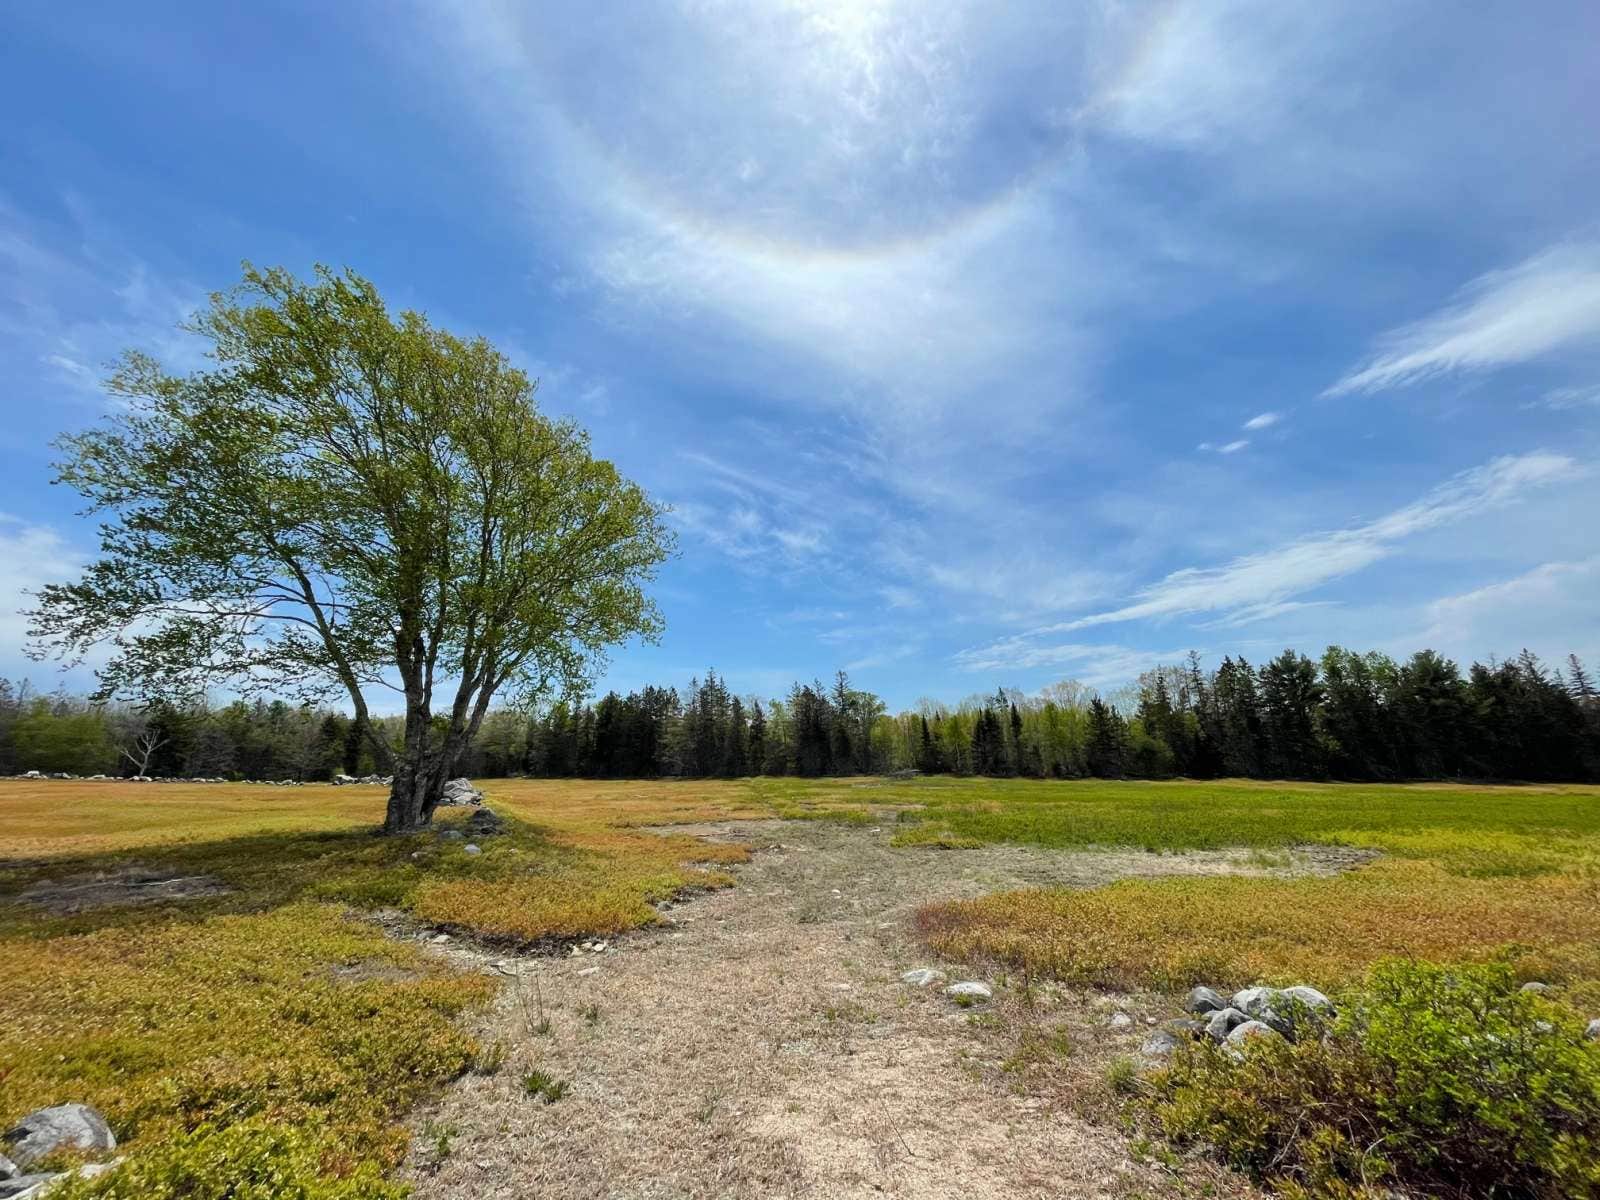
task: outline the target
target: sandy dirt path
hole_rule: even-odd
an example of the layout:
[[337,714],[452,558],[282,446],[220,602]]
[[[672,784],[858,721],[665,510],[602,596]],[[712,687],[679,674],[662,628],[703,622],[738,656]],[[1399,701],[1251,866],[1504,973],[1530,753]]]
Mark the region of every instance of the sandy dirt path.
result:
[[[960,851],[889,847],[890,828],[852,828],[818,822],[737,822],[675,829],[756,848],[736,887],[672,905],[660,926],[566,957],[520,958],[452,942],[438,951],[508,978],[506,987],[477,1032],[509,1049],[497,1074],[466,1076],[412,1122],[419,1133],[408,1174],[420,1197],[696,1198],[701,1197],[1112,1197],[1252,1194],[1237,1180],[1198,1162],[1170,1168],[1138,1160],[1106,1114],[1103,1069],[1114,1056],[1133,1051],[1157,1019],[1175,1015],[1170,999],[1042,989],[1026,1004],[1013,987],[998,986],[993,1004],[962,1010],[934,987],[907,986],[900,973],[926,965],[967,977],[928,958],[913,940],[910,917],[920,903],[1045,882],[1084,886],[1137,875],[1240,872],[1278,874],[1333,871],[1347,865],[1338,851],[1297,853],[1286,863],[1267,866],[1243,853],[1057,852],[1002,846]],[[535,1068],[571,1087],[555,1104],[529,1097],[522,1078]],[[442,1130],[452,1143],[447,1156],[437,1154]]]

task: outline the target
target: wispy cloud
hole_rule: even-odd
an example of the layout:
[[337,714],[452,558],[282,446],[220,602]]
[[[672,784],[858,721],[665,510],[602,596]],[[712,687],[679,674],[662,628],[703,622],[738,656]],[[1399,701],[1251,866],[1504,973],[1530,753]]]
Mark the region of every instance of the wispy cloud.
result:
[[27,622],[22,613],[33,605],[32,593],[46,584],[69,581],[82,566],[82,559],[53,528],[0,512],[0,562],[5,563],[4,582],[0,587],[0,675],[25,675],[28,669],[25,648]]
[[1148,650],[1113,644],[1072,643],[1040,645],[1023,635],[960,651],[954,658],[958,666],[970,672],[1024,672],[1049,669],[1061,672],[1091,686],[1102,687],[1126,683],[1144,671],[1165,662],[1172,662],[1184,656],[1185,650]]
[[1512,578],[1433,601],[1425,609],[1425,626],[1415,641],[1462,657],[1511,656],[1528,647],[1557,662],[1569,652],[1594,659],[1600,656],[1600,610],[1593,601],[1600,588],[1600,555],[1579,560],[1547,562]]
[[1482,371],[1539,358],[1566,347],[1600,338],[1600,243],[1566,243],[1552,247],[1511,268],[1486,274],[1471,282],[1445,310],[1385,335],[1373,357],[1325,390],[1325,396],[1377,392],[1449,373]]
[[1248,431],[1256,431],[1265,429],[1277,424],[1283,419],[1280,413],[1268,411],[1259,414],[1244,422],[1242,428]]
[[1036,630],[1027,637],[1032,639],[1133,620],[1216,614],[1239,621],[1281,614],[1287,601],[1390,556],[1403,540],[1511,502],[1529,490],[1578,476],[1580,466],[1572,459],[1559,454],[1535,453],[1501,458],[1457,476],[1419,500],[1356,528],[1314,534],[1262,553],[1240,557],[1218,568],[1186,568],[1141,591],[1130,604]]
[[1600,407],[1600,384],[1586,387],[1568,387],[1553,389],[1542,396],[1539,403],[1545,407],[1556,410],[1565,410],[1589,407]]
[[199,341],[177,327],[205,301],[204,291],[185,282],[166,279],[118,244],[115,234],[101,225],[85,204],[69,196],[64,203],[71,221],[65,228],[25,216],[0,197],[0,318],[0,375],[7,379],[12,401],[35,415],[59,404],[97,408],[104,402],[103,382],[112,363],[128,348],[137,347],[178,368],[194,368],[204,362]]

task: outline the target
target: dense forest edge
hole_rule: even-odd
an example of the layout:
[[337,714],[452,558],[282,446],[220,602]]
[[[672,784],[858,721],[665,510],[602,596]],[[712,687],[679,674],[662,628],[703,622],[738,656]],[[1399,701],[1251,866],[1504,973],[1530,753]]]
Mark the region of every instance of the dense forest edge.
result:
[[[796,683],[785,698],[736,696],[713,670],[682,689],[652,686],[588,703],[560,701],[531,714],[503,708],[487,716],[461,763],[475,777],[709,778],[763,775],[811,777],[902,772],[1040,778],[1250,777],[1368,781],[1450,779],[1600,781],[1600,692],[1576,655],[1554,670],[1530,653],[1462,671],[1452,661],[1426,649],[1402,661],[1331,646],[1318,661],[1288,650],[1259,668],[1236,656],[1207,671],[1197,658],[1147,671],[1131,686],[1106,696],[1072,680],[1029,694],[1006,688],[952,705],[927,700],[897,715],[840,671],[831,685]],[[353,718],[332,709],[262,699],[188,705],[105,703],[0,680],[0,775],[33,771],[87,775],[320,781],[375,772],[371,751]],[[373,722],[395,745],[404,737],[404,718],[384,717]]]

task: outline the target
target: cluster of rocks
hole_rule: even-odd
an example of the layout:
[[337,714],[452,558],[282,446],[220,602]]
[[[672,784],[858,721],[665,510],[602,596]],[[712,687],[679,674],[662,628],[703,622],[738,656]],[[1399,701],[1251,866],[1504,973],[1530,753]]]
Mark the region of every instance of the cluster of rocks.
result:
[[[1323,993],[1306,985],[1281,989],[1259,986],[1243,989],[1227,999],[1209,987],[1192,988],[1186,1004],[1190,1017],[1171,1021],[1145,1039],[1140,1053],[1149,1061],[1158,1061],[1172,1054],[1184,1039],[1208,1040],[1222,1045],[1236,1055],[1245,1042],[1256,1037],[1282,1038],[1292,1042],[1309,1033],[1318,1033],[1335,1015],[1334,1005]],[[1600,1017],[1589,1021],[1584,1034],[1589,1040],[1600,1042]],[[1539,981],[1522,984],[1522,992],[1543,993],[1550,987]]]
[[333,786],[343,786],[359,784],[389,786],[393,784],[393,776],[373,774],[357,777],[344,774],[336,774],[331,781]]
[[11,777],[30,780],[98,781],[179,783],[188,784],[237,784],[305,787],[305,781],[295,780],[232,780],[221,777],[153,777],[143,775],[125,776],[111,776],[104,774],[80,775],[64,772],[47,773],[36,770],[32,770]]
[[[974,980],[966,980],[952,983],[942,989],[944,995],[963,1006],[986,1002],[994,997],[990,984]],[[909,986],[923,988],[942,983],[948,978],[943,972],[934,968],[923,967],[906,971],[900,976],[901,982]]]
[[1226,998],[1209,987],[1196,987],[1190,992],[1186,1007],[1191,1016],[1170,1022],[1150,1035],[1140,1049],[1146,1059],[1158,1060],[1170,1056],[1184,1039],[1209,1040],[1237,1053],[1244,1043],[1254,1038],[1283,1038],[1292,1042],[1323,1027],[1335,1014],[1332,1002],[1317,989],[1302,985],[1281,989],[1259,986],[1243,989]]
[[[100,1113],[87,1105],[71,1103],[38,1110],[27,1115],[12,1128],[0,1134],[0,1200],[31,1200],[42,1195],[47,1187],[65,1178],[68,1172],[34,1171],[33,1167],[59,1151],[75,1151],[87,1154],[104,1154],[116,1149],[116,1138]],[[88,1163],[76,1169],[75,1175],[89,1179],[112,1169],[122,1160]]]
[[[482,853],[480,845],[468,838],[482,840],[504,832],[504,821],[488,807],[477,807],[463,827],[442,830],[437,834],[441,840],[453,842],[464,841],[463,851],[471,856]],[[481,804],[481,793],[479,799],[472,801],[460,801],[459,803]],[[422,856],[421,852],[414,852],[412,857],[419,860]]]

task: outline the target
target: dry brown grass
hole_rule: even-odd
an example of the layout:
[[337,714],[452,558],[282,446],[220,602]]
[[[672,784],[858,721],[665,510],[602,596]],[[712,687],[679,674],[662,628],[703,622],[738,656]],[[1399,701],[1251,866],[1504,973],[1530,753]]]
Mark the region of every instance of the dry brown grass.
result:
[[[605,953],[517,959],[450,947],[455,962],[484,961],[520,975],[483,1018],[477,1036],[509,1046],[507,1062],[496,1076],[467,1076],[413,1122],[419,1133],[410,1174],[423,1200],[502,1197],[824,1198],[882,1195],[914,1200],[1086,1197],[1254,1196],[1247,1184],[1203,1163],[1176,1172],[1136,1159],[1106,1112],[1103,1071],[1110,1058],[1138,1047],[1149,997],[1119,1001],[1142,1019],[1126,1032],[1108,1026],[1112,1009],[1071,988],[1023,990],[1014,976],[987,1009],[961,1010],[937,992],[902,985],[900,972],[926,964],[908,918],[919,903],[1032,882],[1102,883],[1124,871],[1260,869],[1241,856],[1045,851],[996,845],[963,854],[890,846],[891,827],[844,827],[823,822],[747,821],[675,827],[661,836],[692,834],[757,852],[738,872],[739,887],[696,896],[666,913],[666,925],[615,941]],[[533,1069],[571,1086],[554,1104],[528,1098],[521,1081]],[[453,1151],[440,1161],[423,1130],[456,1129]],[[536,988],[550,1028],[533,1033],[527,1012]]]

